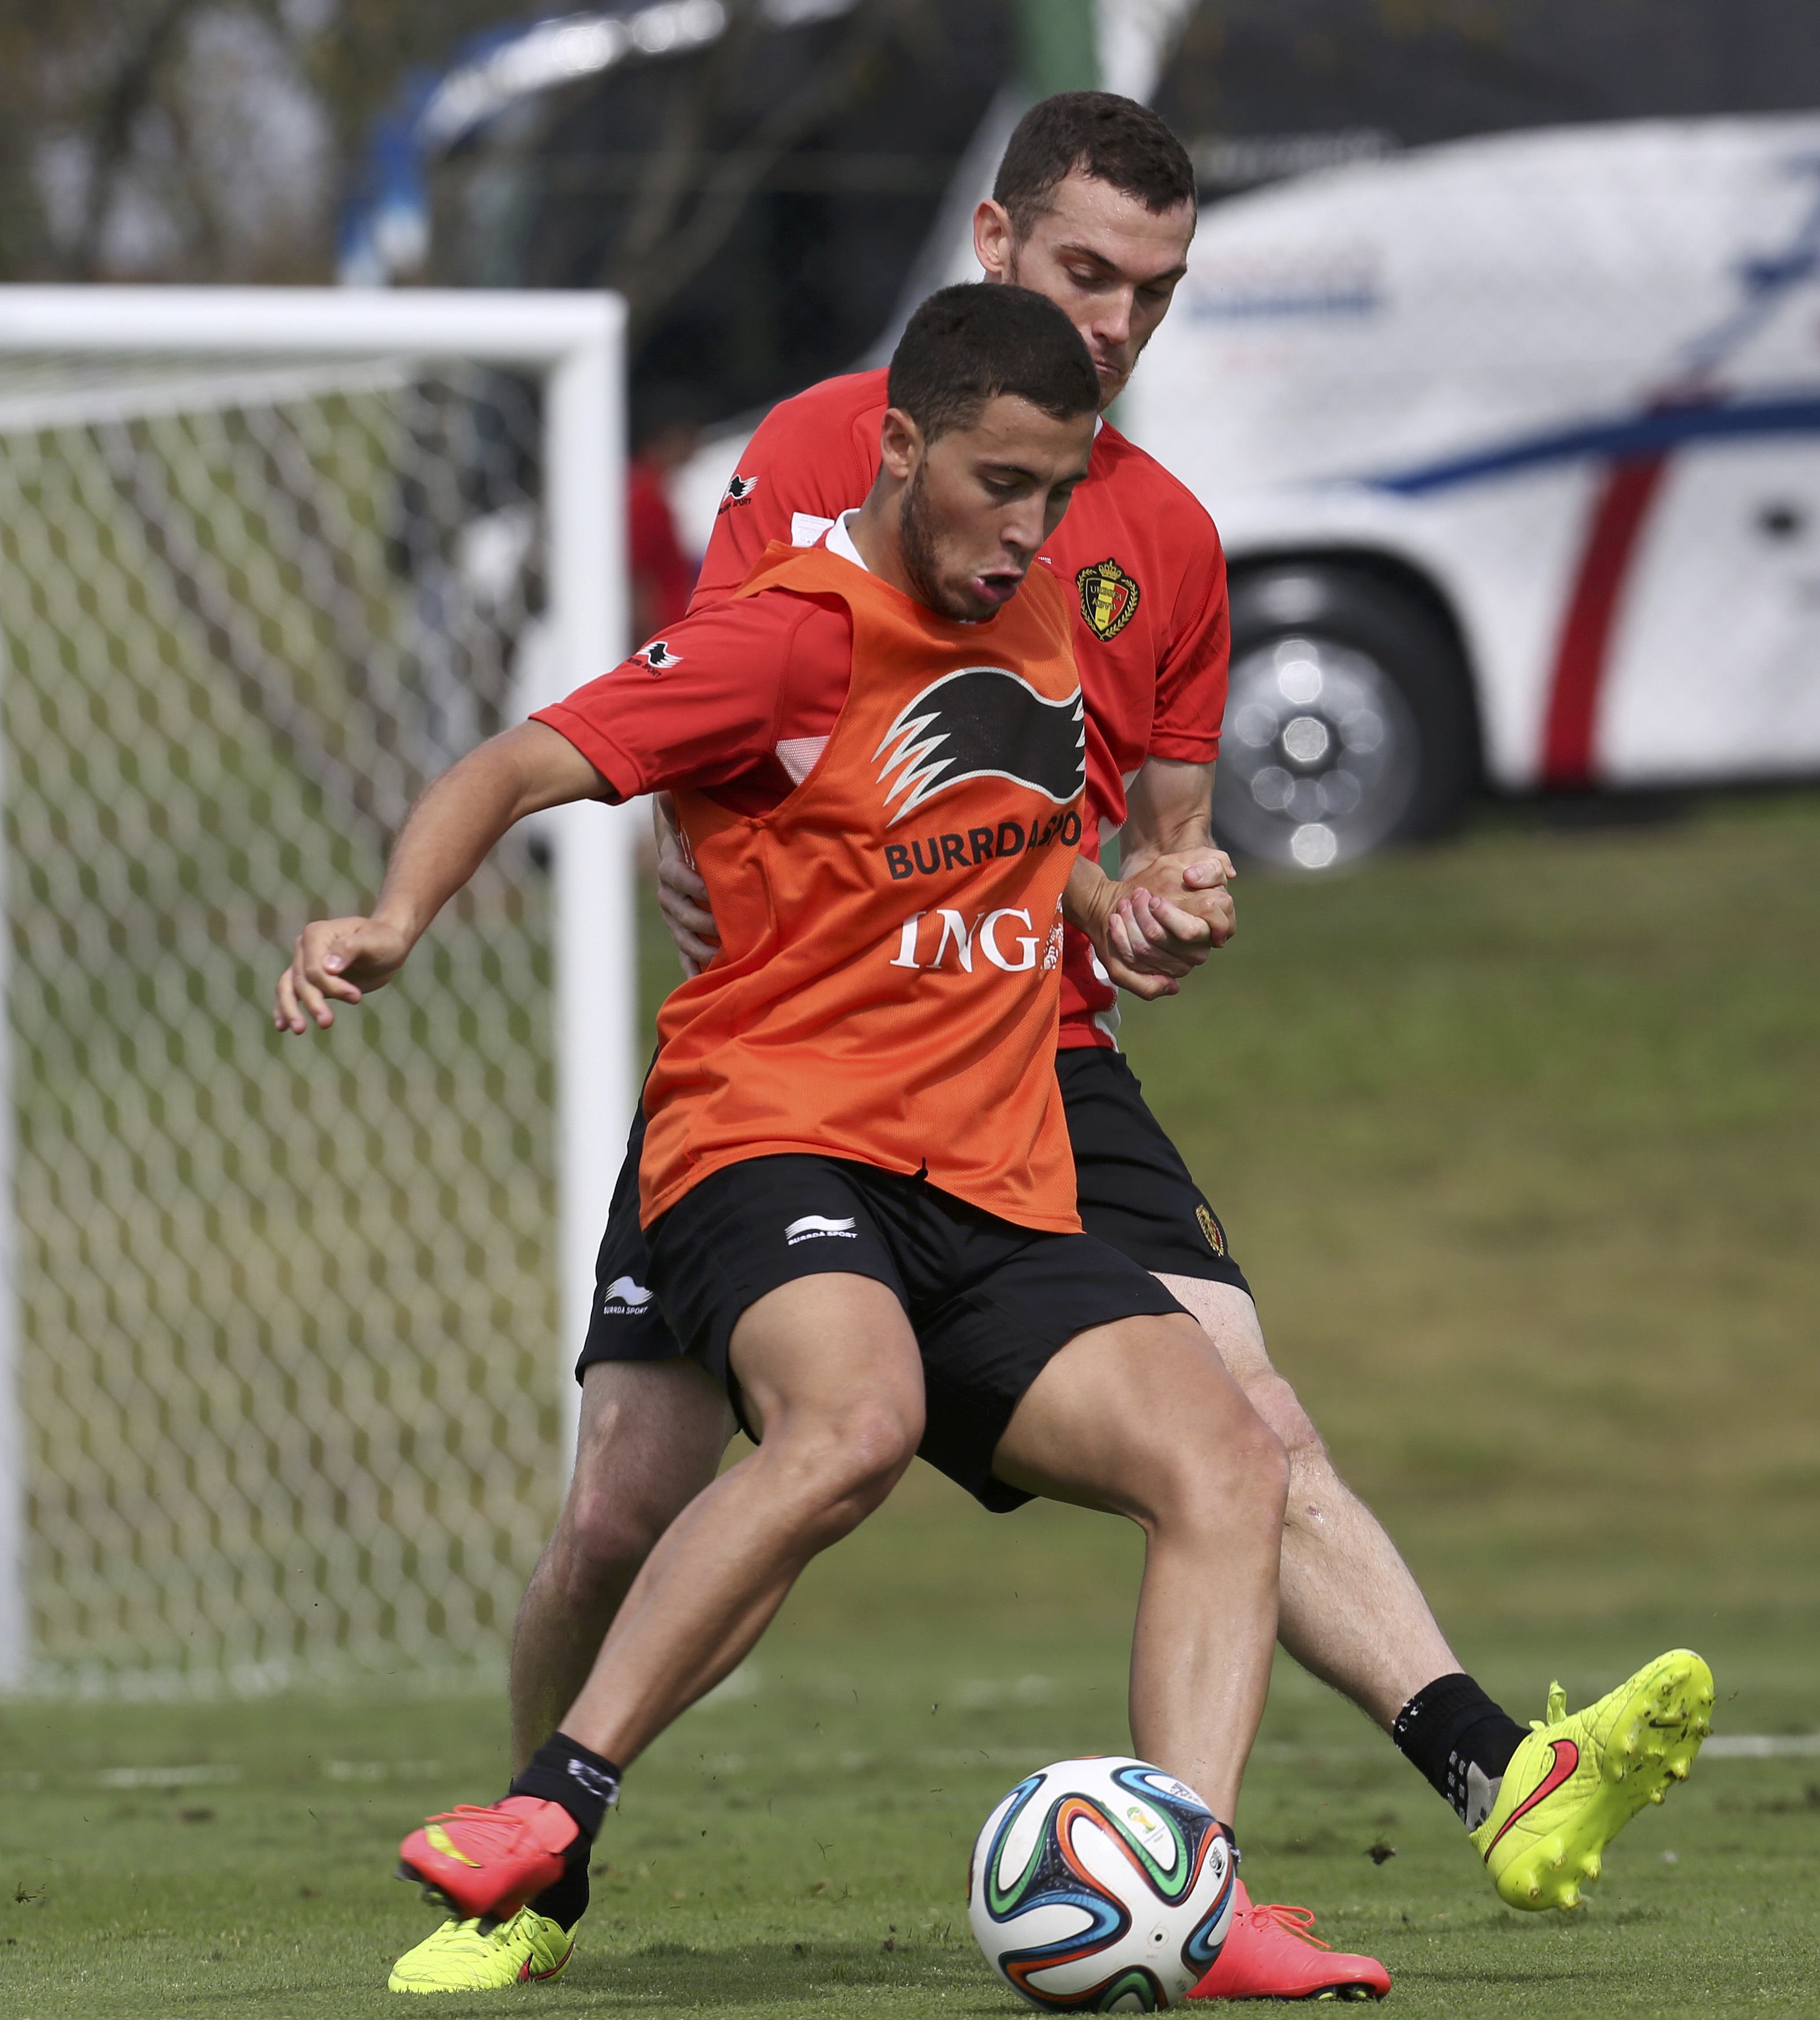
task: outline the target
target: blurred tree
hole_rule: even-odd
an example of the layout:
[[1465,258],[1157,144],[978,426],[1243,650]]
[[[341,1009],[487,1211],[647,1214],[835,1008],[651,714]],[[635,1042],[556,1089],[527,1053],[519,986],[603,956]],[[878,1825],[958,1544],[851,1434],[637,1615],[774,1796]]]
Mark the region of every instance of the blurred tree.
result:
[[[553,6],[502,0],[0,0],[0,278],[306,280],[332,274],[337,209],[358,183],[376,121],[396,106],[412,75],[438,72],[470,37],[549,16]],[[718,129],[768,27],[761,0],[725,0],[727,30],[664,101],[663,131],[639,164],[612,274],[598,277],[624,289],[641,331],[719,252],[750,197],[781,161],[892,59],[904,36],[929,32],[925,0],[856,0],[826,53],[731,151],[717,145]]]
[[439,64],[467,34],[545,9],[512,7],[494,0],[0,0],[0,274],[8,278],[327,278],[332,266],[335,210],[363,151],[372,123],[415,68]]

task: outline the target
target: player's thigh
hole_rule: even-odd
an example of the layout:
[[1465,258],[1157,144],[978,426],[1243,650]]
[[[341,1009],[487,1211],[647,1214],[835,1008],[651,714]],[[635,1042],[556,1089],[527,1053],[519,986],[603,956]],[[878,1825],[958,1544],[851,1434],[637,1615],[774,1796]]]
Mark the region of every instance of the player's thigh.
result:
[[1197,1321],[1184,1314],[1135,1317],[1079,1333],[1057,1353],[1035,1379],[1014,1412],[994,1458],[998,1477],[1023,1491],[1155,1522],[1190,1500],[1212,1502],[1237,1486],[1268,1499],[1281,1470],[1282,1449],[1221,1361]]
[[779,1154],[740,1161],[712,1172],[691,1188],[649,1228],[651,1282],[670,1328],[691,1357],[725,1385],[745,1427],[761,1444],[836,1426],[852,1441],[873,1441],[909,1432],[912,1451],[923,1419],[920,1365],[894,1247],[875,1210],[869,1174],[850,1162],[808,1154]]
[[728,1358],[747,1422],[760,1441],[775,1436],[834,1435],[858,1453],[888,1451],[906,1464],[921,1435],[925,1414],[922,1371],[917,1342],[899,1296],[891,1286],[870,1276],[820,1271],[779,1284],[747,1307],[732,1330]]
[[1226,1282],[1181,1275],[1158,1269],[1155,1273],[1159,1281],[1197,1322],[1212,1342],[1224,1365],[1243,1387],[1273,1372],[1255,1304],[1248,1292]]
[[695,1361],[679,1355],[662,1361],[598,1361],[583,1373],[574,1478],[569,1496],[570,1524],[589,1544],[601,1549],[648,1547],[681,1510],[714,1479],[736,1426],[725,1390]]
[[1270,1357],[1251,1295],[1230,1284],[1158,1273],[1158,1279],[1197,1319],[1254,1408],[1299,1463],[1325,1452],[1320,1437],[1289,1382],[1276,1369]]

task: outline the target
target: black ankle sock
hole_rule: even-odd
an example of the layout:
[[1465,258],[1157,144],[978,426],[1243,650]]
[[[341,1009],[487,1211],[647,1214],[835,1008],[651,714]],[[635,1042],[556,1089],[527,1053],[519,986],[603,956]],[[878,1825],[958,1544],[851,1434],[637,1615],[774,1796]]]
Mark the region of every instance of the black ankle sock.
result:
[[1437,1679],[1415,1694],[1401,1709],[1391,1728],[1393,1741],[1471,1829],[1478,1827],[1495,1803],[1500,1780],[1525,1732],[1469,1676],[1458,1673]]
[[556,1922],[566,1931],[572,1931],[588,1910],[590,1893],[588,1865],[584,1859],[569,1863],[561,1879],[529,1904],[533,1911]]
[[580,1862],[585,1873],[587,1848],[598,1833],[607,1808],[616,1802],[621,1776],[619,1768],[558,1731],[539,1748],[525,1771],[513,1779],[509,1793],[556,1801],[570,1813],[583,1835]]

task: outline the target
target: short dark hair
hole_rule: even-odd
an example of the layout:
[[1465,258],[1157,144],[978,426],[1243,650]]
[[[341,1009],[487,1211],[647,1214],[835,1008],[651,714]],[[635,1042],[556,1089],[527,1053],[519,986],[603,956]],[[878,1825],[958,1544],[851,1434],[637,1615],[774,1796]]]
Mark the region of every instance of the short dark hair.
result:
[[990,399],[1008,394],[1022,398],[1058,420],[1097,410],[1100,398],[1098,375],[1080,335],[1062,310],[1046,296],[1010,284],[978,282],[951,285],[931,295],[914,311],[894,352],[888,376],[888,404],[910,415],[928,441],[954,428],[971,427]]
[[1106,92],[1087,90],[1058,93],[1039,101],[1022,118],[1010,138],[995,181],[992,197],[1008,213],[1018,238],[1026,238],[1056,186],[1075,169],[1139,200],[1151,213],[1159,215],[1197,197],[1193,164],[1182,144],[1157,113],[1132,100]]

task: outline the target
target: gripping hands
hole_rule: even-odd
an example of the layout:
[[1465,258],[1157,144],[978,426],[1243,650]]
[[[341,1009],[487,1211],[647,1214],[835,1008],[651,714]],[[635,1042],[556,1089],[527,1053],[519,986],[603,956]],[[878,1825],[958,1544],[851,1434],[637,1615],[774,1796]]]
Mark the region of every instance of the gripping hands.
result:
[[1236,928],[1236,914],[1228,886],[1236,873],[1226,852],[1208,845],[1134,859],[1116,881],[1088,861],[1077,863],[1065,903],[1070,919],[1087,933],[1113,984],[1144,1001],[1178,994],[1181,980],[1230,939]]

